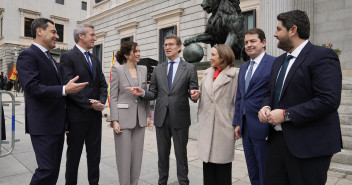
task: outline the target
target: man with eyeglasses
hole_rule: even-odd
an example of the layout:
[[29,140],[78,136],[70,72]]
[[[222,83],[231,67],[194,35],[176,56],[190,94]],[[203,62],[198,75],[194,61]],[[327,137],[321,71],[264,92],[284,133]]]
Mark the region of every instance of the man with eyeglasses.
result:
[[164,38],[164,50],[168,61],[157,66],[154,70],[150,84],[149,91],[145,91],[138,87],[129,87],[125,89],[131,90],[132,94],[136,96],[141,96],[143,99],[152,100],[156,99],[156,104],[154,120],[154,124],[156,127],[156,137],[157,139],[159,176],[158,185],[166,185],[168,180],[169,172],[169,159],[171,144],[171,137],[173,138],[174,148],[177,164],[177,176],[180,185],[189,185],[188,172],[187,146],[189,131],[189,127],[191,123],[189,102],[188,98],[198,89],[198,79],[196,69],[194,65],[184,61],[179,56],[182,46],[181,39],[175,35],[169,35]]

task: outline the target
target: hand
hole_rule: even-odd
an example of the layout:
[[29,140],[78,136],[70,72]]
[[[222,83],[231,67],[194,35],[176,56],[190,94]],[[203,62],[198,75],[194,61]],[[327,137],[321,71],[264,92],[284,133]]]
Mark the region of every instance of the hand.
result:
[[240,134],[240,126],[237,125],[235,128],[234,133],[235,131],[235,140],[237,140],[241,138],[242,138]]
[[268,116],[268,122],[274,125],[280,124],[284,122],[285,122],[285,120],[283,114],[283,109],[274,109],[276,110],[271,111]]
[[191,99],[194,100],[198,100],[199,98],[199,96],[201,92],[200,90],[192,90],[190,91]]
[[79,78],[79,76],[76,76],[76,77],[72,79],[66,84],[65,89],[65,94],[77,93],[78,92],[82,90],[88,83],[88,82],[79,83],[75,83]]
[[147,117],[147,127],[153,127],[152,123],[151,122],[151,117]]
[[118,134],[122,133],[119,123],[117,121],[113,121],[113,129],[116,134]]
[[131,95],[132,94],[135,96],[143,96],[144,90],[139,87],[126,87],[125,90],[130,90],[131,91]]
[[[97,111],[103,111],[105,109],[105,105],[100,102],[101,101],[95,100],[90,100],[91,104],[91,108],[92,108]],[[93,102],[95,103],[92,103]]]
[[258,113],[258,117],[260,121],[260,122],[265,123],[269,123],[268,120],[268,116],[270,112],[270,109],[267,107],[263,107]]

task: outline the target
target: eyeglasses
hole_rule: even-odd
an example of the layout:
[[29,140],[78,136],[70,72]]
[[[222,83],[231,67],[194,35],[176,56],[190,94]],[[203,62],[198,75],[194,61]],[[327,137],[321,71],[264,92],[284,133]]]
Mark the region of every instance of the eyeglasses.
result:
[[164,48],[166,48],[168,46],[172,47],[176,45],[175,43],[166,43],[165,45],[164,43]]

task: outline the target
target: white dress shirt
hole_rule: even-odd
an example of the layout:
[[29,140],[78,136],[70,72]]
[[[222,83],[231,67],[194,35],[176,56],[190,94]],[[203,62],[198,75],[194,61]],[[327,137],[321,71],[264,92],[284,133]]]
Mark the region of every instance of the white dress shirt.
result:
[[[255,71],[259,65],[261,61],[265,54],[265,52],[262,53],[253,60],[254,59],[250,59],[250,61],[254,61],[253,68],[251,76],[253,76],[253,75]],[[248,71],[250,67],[250,63],[245,74],[245,77],[247,77]]]
[[[173,64],[173,71],[172,82],[173,82],[176,72],[180,62],[180,57],[179,57],[172,62],[176,62]],[[168,60],[167,75],[169,73],[169,69],[171,60],[168,59]]]

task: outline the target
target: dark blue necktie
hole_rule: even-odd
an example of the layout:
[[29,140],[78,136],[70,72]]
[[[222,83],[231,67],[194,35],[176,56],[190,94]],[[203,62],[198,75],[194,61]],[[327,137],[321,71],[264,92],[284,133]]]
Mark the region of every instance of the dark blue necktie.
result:
[[168,63],[171,65],[169,66],[168,77],[168,85],[170,91],[172,84],[173,70],[173,64],[176,62],[172,61]]
[[85,54],[85,55],[88,62],[88,64],[91,70],[91,71],[93,75],[93,70],[91,62],[89,58],[89,54],[88,51],[83,53]]
[[274,108],[276,108],[278,104],[280,97],[283,85],[283,83],[286,72],[289,62],[293,57],[292,55],[288,55],[285,60],[281,68],[279,75],[278,75],[275,87],[274,96]]
[[47,51],[45,52],[47,56],[54,66],[55,69],[58,74],[58,69],[57,68],[54,60],[51,55],[49,51]]
[[252,76],[253,67],[254,65],[254,61],[250,61],[250,67],[247,73],[245,80],[245,93],[247,90]]

